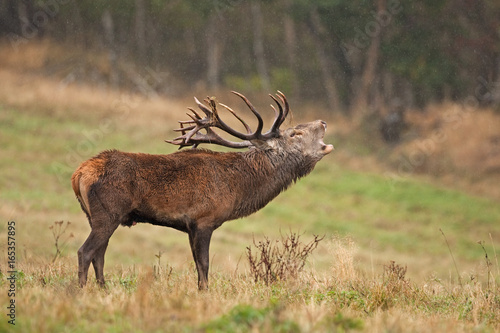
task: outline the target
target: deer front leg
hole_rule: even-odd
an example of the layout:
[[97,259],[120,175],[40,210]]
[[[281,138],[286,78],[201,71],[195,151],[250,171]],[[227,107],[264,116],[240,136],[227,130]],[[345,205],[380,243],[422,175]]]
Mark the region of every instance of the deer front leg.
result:
[[208,289],[208,281],[209,259],[209,247],[211,238],[213,231],[212,229],[201,229],[195,228],[189,231],[189,236],[191,248],[196,266],[198,274],[198,286],[199,290],[204,290]]

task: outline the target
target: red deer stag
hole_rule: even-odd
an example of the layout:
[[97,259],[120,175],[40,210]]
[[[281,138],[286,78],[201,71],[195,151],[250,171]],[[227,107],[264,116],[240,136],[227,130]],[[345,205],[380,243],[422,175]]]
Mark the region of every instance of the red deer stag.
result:
[[[242,133],[230,127],[220,118],[213,99],[207,98],[208,106],[195,99],[198,106],[206,116],[202,118],[192,107],[191,120],[179,122],[181,135],[168,143],[196,148],[200,143],[211,143],[233,148],[250,148],[243,152],[217,152],[201,149],[185,150],[166,155],[152,155],[140,153],[128,153],[115,150],[105,151],[82,163],[72,176],[72,187],[91,226],[90,235],[78,251],[79,282],[82,287],[86,284],[89,266],[92,261],[98,283],[104,285],[103,265],[109,239],[119,225],[132,226],[139,222],[170,227],[187,233],[198,274],[198,287],[205,290],[208,286],[209,246],[213,231],[226,221],[244,217],[261,209],[293,182],[311,172],[318,161],[333,150],[333,146],[323,142],[326,126],[324,121],[319,120],[284,130],[279,130],[289,111],[289,105],[283,93],[279,92],[276,96],[270,95],[277,105],[278,110],[271,105],[275,112],[275,119],[269,131],[262,133],[263,119],[246,97],[236,92],[232,92],[243,100],[257,119],[258,123],[254,132],[228,105],[220,104],[237,118],[246,129],[247,133]],[[212,128],[217,128],[241,140],[237,142],[228,141],[217,134]]]

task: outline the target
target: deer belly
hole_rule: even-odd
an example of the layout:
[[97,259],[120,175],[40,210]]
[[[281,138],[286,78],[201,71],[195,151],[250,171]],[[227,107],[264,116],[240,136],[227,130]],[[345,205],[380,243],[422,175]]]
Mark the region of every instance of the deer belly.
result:
[[123,222],[122,225],[131,227],[138,223],[149,223],[153,225],[164,226],[173,228],[185,232],[189,231],[187,227],[189,220],[186,216],[172,217],[174,216],[158,216],[155,214],[149,214],[136,211],[132,211],[129,215],[127,220],[124,224]]

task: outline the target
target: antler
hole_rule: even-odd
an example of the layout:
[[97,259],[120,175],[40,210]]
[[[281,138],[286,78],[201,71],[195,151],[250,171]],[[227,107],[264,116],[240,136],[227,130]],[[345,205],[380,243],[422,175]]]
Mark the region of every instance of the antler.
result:
[[[167,140],[166,142],[180,146],[180,148],[187,146],[197,147],[200,143],[211,143],[233,148],[244,148],[252,145],[252,140],[261,140],[265,141],[279,136],[280,132],[279,128],[286,118],[289,111],[289,105],[284,94],[278,90],[276,97],[269,95],[275,102],[278,106],[278,110],[273,106],[271,106],[275,112],[275,118],[270,130],[263,134],[263,121],[261,116],[247,98],[238,92],[231,91],[242,99],[256,117],[258,122],[257,129],[253,132],[246,122],[240,117],[228,106],[220,103],[218,104],[226,109],[241,122],[247,131],[247,133],[242,133],[228,126],[219,116],[217,109],[217,105],[214,98],[207,97],[205,100],[209,107],[202,103],[195,97],[195,101],[201,111],[205,113],[206,117],[202,118],[193,108],[187,108],[194,114],[186,113],[192,120],[183,121],[179,121],[181,127],[173,131],[182,132],[182,135],[172,140]],[[237,138],[244,140],[240,142],[229,141],[219,136],[216,132],[212,130],[212,127],[216,127]],[[203,128],[207,134],[199,133]],[[183,126],[188,125],[188,127]]]

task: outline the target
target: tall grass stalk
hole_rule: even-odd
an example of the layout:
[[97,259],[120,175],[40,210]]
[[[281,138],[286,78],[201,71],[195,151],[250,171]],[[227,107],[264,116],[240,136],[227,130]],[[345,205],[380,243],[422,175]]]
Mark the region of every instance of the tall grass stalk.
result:
[[441,228],[439,229],[441,233],[442,234],[452,259],[457,275],[458,281],[460,286],[462,286],[462,282],[460,274],[458,268],[457,264],[450,246],[446,237],[444,233]]

